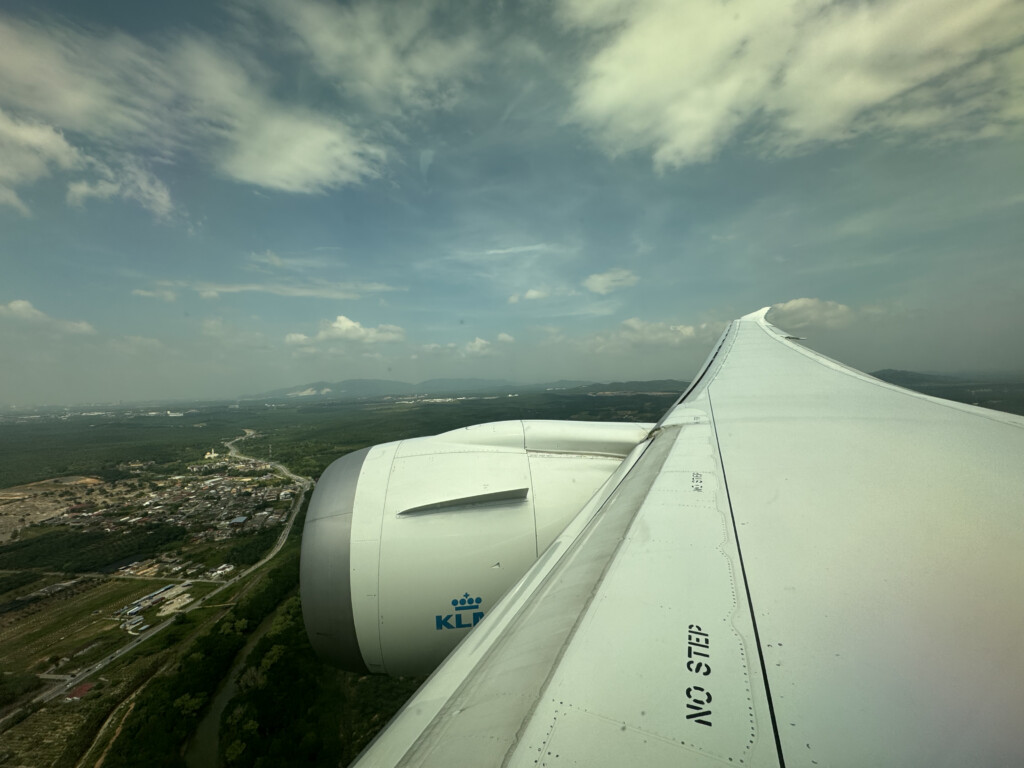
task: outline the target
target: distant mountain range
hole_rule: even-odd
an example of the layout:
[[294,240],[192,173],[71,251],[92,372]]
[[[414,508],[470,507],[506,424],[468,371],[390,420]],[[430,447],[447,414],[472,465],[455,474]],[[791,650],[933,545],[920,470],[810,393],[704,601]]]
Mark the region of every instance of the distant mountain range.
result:
[[689,387],[689,382],[672,379],[664,379],[662,380],[615,382],[607,383],[593,383],[585,384],[566,390],[572,394],[594,394],[613,393],[618,394],[641,393],[682,394]]
[[[352,379],[334,382],[319,381],[242,396],[241,400],[283,401],[294,402],[362,399],[403,396],[503,395],[517,393],[554,392],[567,395],[629,393],[682,393],[689,386],[689,382],[672,379],[602,383],[582,380],[563,380],[534,384],[522,384],[500,379],[460,378],[437,378],[416,383],[379,379]],[[878,379],[911,389],[925,388],[951,384],[963,384],[968,380],[962,377],[931,374],[892,369],[883,369],[870,374]]]
[[896,385],[911,389],[922,386],[962,383],[966,380],[961,377],[950,376],[946,375],[927,374],[910,371],[894,369],[884,369],[870,373],[871,376]]
[[604,383],[575,380],[567,380],[525,385],[498,379],[429,379],[415,384],[399,381],[375,379],[353,379],[335,382],[320,381],[243,396],[243,400],[305,401],[373,398],[394,396],[475,395],[539,392],[558,392],[568,394],[580,394],[652,392],[682,393],[689,384],[676,380],[637,381]]

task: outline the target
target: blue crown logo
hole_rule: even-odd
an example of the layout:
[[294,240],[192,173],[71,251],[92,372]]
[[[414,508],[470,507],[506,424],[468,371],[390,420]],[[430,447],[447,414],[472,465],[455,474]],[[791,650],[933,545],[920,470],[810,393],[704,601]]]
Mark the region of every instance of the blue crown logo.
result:
[[476,597],[471,597],[467,591],[463,596],[451,600],[451,605],[458,611],[473,610],[478,608],[482,602],[482,598],[478,596]]
[[472,596],[468,591],[459,597],[450,600],[453,609],[453,614],[435,615],[435,630],[450,629],[468,629],[475,625],[484,617],[485,613],[481,608],[482,596]]

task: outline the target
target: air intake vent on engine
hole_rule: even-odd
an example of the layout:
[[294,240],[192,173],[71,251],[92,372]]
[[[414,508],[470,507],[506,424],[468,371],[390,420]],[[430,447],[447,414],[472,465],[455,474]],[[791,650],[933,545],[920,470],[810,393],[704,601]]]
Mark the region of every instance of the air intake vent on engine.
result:
[[479,494],[431,503],[410,508],[400,511],[398,516],[405,516],[449,511],[503,502],[525,501],[529,492],[529,487]]

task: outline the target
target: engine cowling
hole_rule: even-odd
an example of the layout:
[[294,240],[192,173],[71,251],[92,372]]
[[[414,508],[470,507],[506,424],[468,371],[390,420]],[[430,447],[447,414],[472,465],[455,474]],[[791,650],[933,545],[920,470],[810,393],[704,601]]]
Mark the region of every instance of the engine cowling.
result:
[[333,462],[321,476],[309,506],[303,532],[301,560],[301,593],[305,626],[312,645],[321,657],[348,670],[399,675],[429,673],[536,560],[653,425],[562,421],[508,421],[478,425],[435,436],[382,444],[351,453]]

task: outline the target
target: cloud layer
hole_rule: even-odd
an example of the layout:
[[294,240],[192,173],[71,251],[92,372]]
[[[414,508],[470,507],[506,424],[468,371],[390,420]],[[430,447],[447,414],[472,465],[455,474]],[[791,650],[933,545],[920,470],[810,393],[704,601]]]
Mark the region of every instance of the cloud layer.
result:
[[295,345],[305,345],[317,342],[338,340],[356,342],[364,344],[373,344],[385,342],[396,342],[404,339],[405,333],[402,328],[394,325],[384,324],[374,327],[365,327],[360,323],[342,315],[338,315],[333,321],[324,321],[321,325],[320,331],[313,338],[301,333],[291,333],[287,335],[286,342]]
[[455,375],[531,380],[687,377],[731,318],[774,302],[770,319],[852,366],[926,369],[1024,367],[1014,329],[1020,328],[1024,205],[1024,4],[1007,0],[780,1],[558,0],[553,3],[457,3],[446,0],[263,0],[172,6],[37,2],[30,11],[0,11],[0,325],[0,390],[15,399],[95,397],[222,395],[355,376],[417,380]]
[[711,160],[729,143],[745,138],[770,154],[794,152],[822,142],[844,141],[866,132],[926,136],[931,141],[1020,130],[1020,93],[1024,79],[1014,48],[1024,21],[1024,7],[1011,0],[983,0],[967,4],[951,0],[922,0],[915,2],[836,3],[798,0],[768,4],[751,0],[731,2],[648,0],[632,3],[567,0],[560,5],[563,24],[573,29],[602,35],[605,40],[586,63],[575,93],[572,115],[611,153],[649,150],[658,169],[674,168]]
[[80,168],[85,160],[80,152],[69,144],[61,133],[49,125],[14,119],[0,108],[0,205],[8,205],[27,217],[31,211],[17,194],[17,188],[47,176],[54,170],[70,170]]
[[[69,183],[68,201],[79,206],[90,198],[134,200],[164,218],[173,207],[167,187],[146,166],[153,161],[193,159],[210,164],[228,179],[268,189],[293,193],[320,193],[380,175],[387,148],[347,119],[342,104],[317,109],[275,96],[275,74],[261,59],[262,50],[244,45],[242,36],[228,44],[194,32],[160,37],[147,41],[119,32],[102,32],[57,21],[31,21],[0,15],[0,110],[0,196],[0,203],[28,212],[16,189],[58,170],[79,170],[83,176]],[[454,98],[452,89],[475,56],[472,38],[438,39],[427,25],[430,14],[363,3],[346,9],[304,0],[261,3],[265,12],[296,34],[301,53],[342,91],[354,91],[376,111],[387,113],[409,105],[425,108]],[[338,39],[331,35],[339,27],[347,32]]]
[[856,314],[849,306],[833,301],[814,298],[799,298],[773,305],[769,317],[772,323],[777,325],[784,330],[798,330],[810,327],[839,328],[845,327],[854,322]]
[[590,275],[583,282],[584,287],[596,294],[606,295],[618,289],[635,285],[639,278],[628,269],[616,268],[604,273]]
[[0,303],[0,319],[12,321],[30,329],[40,329],[62,335],[91,335],[96,333],[95,328],[89,323],[85,321],[69,321],[52,317],[37,309],[28,300],[14,300],[5,305]]

